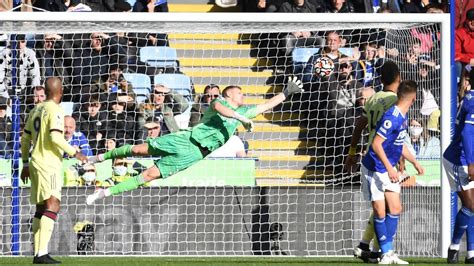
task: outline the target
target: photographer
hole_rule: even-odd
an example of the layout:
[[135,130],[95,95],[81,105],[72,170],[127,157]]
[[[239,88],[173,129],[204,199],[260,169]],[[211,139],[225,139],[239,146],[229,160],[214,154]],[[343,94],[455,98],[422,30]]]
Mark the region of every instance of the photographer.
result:
[[155,84],[153,91],[149,98],[144,103],[140,105],[140,115],[141,113],[140,123],[142,128],[146,120],[150,117],[158,117],[162,116],[163,120],[161,124],[161,135],[166,135],[166,134],[175,132],[179,130],[177,123],[174,116],[182,113],[189,107],[188,102],[184,99],[182,95],[175,93],[168,88],[164,85],[160,84]]

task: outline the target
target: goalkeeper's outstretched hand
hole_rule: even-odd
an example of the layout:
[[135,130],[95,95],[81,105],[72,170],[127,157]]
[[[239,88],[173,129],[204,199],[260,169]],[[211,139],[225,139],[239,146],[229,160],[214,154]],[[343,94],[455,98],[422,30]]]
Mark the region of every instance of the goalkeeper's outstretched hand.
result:
[[295,76],[291,77],[290,77],[286,86],[283,91],[283,94],[287,97],[290,95],[297,93],[300,93],[304,91],[302,82]]
[[241,121],[243,126],[244,126],[244,127],[248,132],[252,132],[254,127],[254,124],[252,120],[248,119],[248,121]]

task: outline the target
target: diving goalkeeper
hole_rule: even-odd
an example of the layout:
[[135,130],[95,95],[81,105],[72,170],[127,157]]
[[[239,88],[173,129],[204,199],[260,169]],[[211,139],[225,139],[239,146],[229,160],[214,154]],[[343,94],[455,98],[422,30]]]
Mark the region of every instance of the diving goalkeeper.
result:
[[291,78],[282,92],[273,97],[265,103],[254,106],[247,106],[243,105],[244,96],[239,86],[227,86],[222,93],[223,98],[218,98],[212,101],[210,107],[205,113],[199,124],[192,128],[156,138],[149,138],[145,143],[137,145],[126,145],[89,158],[89,163],[95,163],[110,159],[121,158],[132,156],[161,156],[161,159],[155,161],[153,166],[147,169],[140,174],[121,183],[106,189],[99,189],[87,197],[87,205],[93,204],[97,200],[109,196],[118,194],[135,189],[147,182],[159,178],[165,178],[189,167],[205,157],[210,153],[225,144],[241,123],[250,132],[253,126],[251,119],[264,112],[273,108],[283,102],[289,95],[302,92],[302,82],[296,78]]

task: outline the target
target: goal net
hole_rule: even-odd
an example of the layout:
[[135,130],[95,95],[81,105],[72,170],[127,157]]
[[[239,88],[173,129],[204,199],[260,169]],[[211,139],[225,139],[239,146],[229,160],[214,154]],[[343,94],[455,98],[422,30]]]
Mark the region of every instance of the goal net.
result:
[[[28,113],[44,96],[43,88],[46,77],[57,76],[63,79],[64,93],[62,105],[67,116],[65,138],[91,156],[121,145],[143,143],[148,136],[165,135],[191,126],[198,122],[209,101],[228,85],[241,86],[247,104],[260,104],[282,91],[290,75],[304,80],[304,93],[293,95],[278,107],[255,118],[255,130],[249,133],[240,127],[233,141],[215,154],[185,171],[130,192],[87,206],[84,199],[98,187],[106,187],[120,182],[153,164],[153,158],[131,158],[98,164],[95,168],[81,167],[72,159],[65,159],[61,209],[50,246],[51,254],[72,255],[293,255],[299,256],[352,255],[353,247],[358,244],[370,213],[370,206],[361,193],[359,174],[347,174],[343,168],[356,117],[360,115],[364,97],[381,89],[380,68],[387,59],[399,64],[403,79],[413,79],[420,85],[417,99],[408,116],[410,122],[409,143],[426,170],[426,176],[414,176],[414,169],[407,166],[407,174],[413,176],[404,183],[401,195],[404,207],[396,240],[396,249],[402,256],[440,256],[440,162],[441,144],[440,109],[441,90],[442,52],[441,40],[449,35],[442,30],[446,16],[417,17],[405,15],[403,20],[398,16],[375,16],[380,22],[357,15],[344,18],[330,14],[282,16],[260,14],[258,19],[245,14],[160,14],[159,18],[146,14],[75,14],[21,13],[0,18],[1,48],[0,81],[0,125],[6,127],[0,134],[0,211],[2,215],[0,255],[32,255],[31,223],[35,208],[28,202],[30,184],[19,181],[19,135]],[[358,150],[364,150],[368,140],[363,136]]]

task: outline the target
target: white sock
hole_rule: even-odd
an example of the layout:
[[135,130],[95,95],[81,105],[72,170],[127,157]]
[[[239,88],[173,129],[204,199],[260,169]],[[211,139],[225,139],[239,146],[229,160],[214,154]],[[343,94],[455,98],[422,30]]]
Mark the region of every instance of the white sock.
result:
[[449,248],[449,249],[454,250],[459,250],[460,248],[460,244],[454,244],[452,243]]
[[474,250],[469,250],[467,253],[467,258],[469,259],[474,257]]
[[39,250],[37,255],[38,257],[48,254],[48,251],[46,250]]
[[107,197],[111,195],[111,193],[109,189],[105,189],[104,192],[104,196]]

